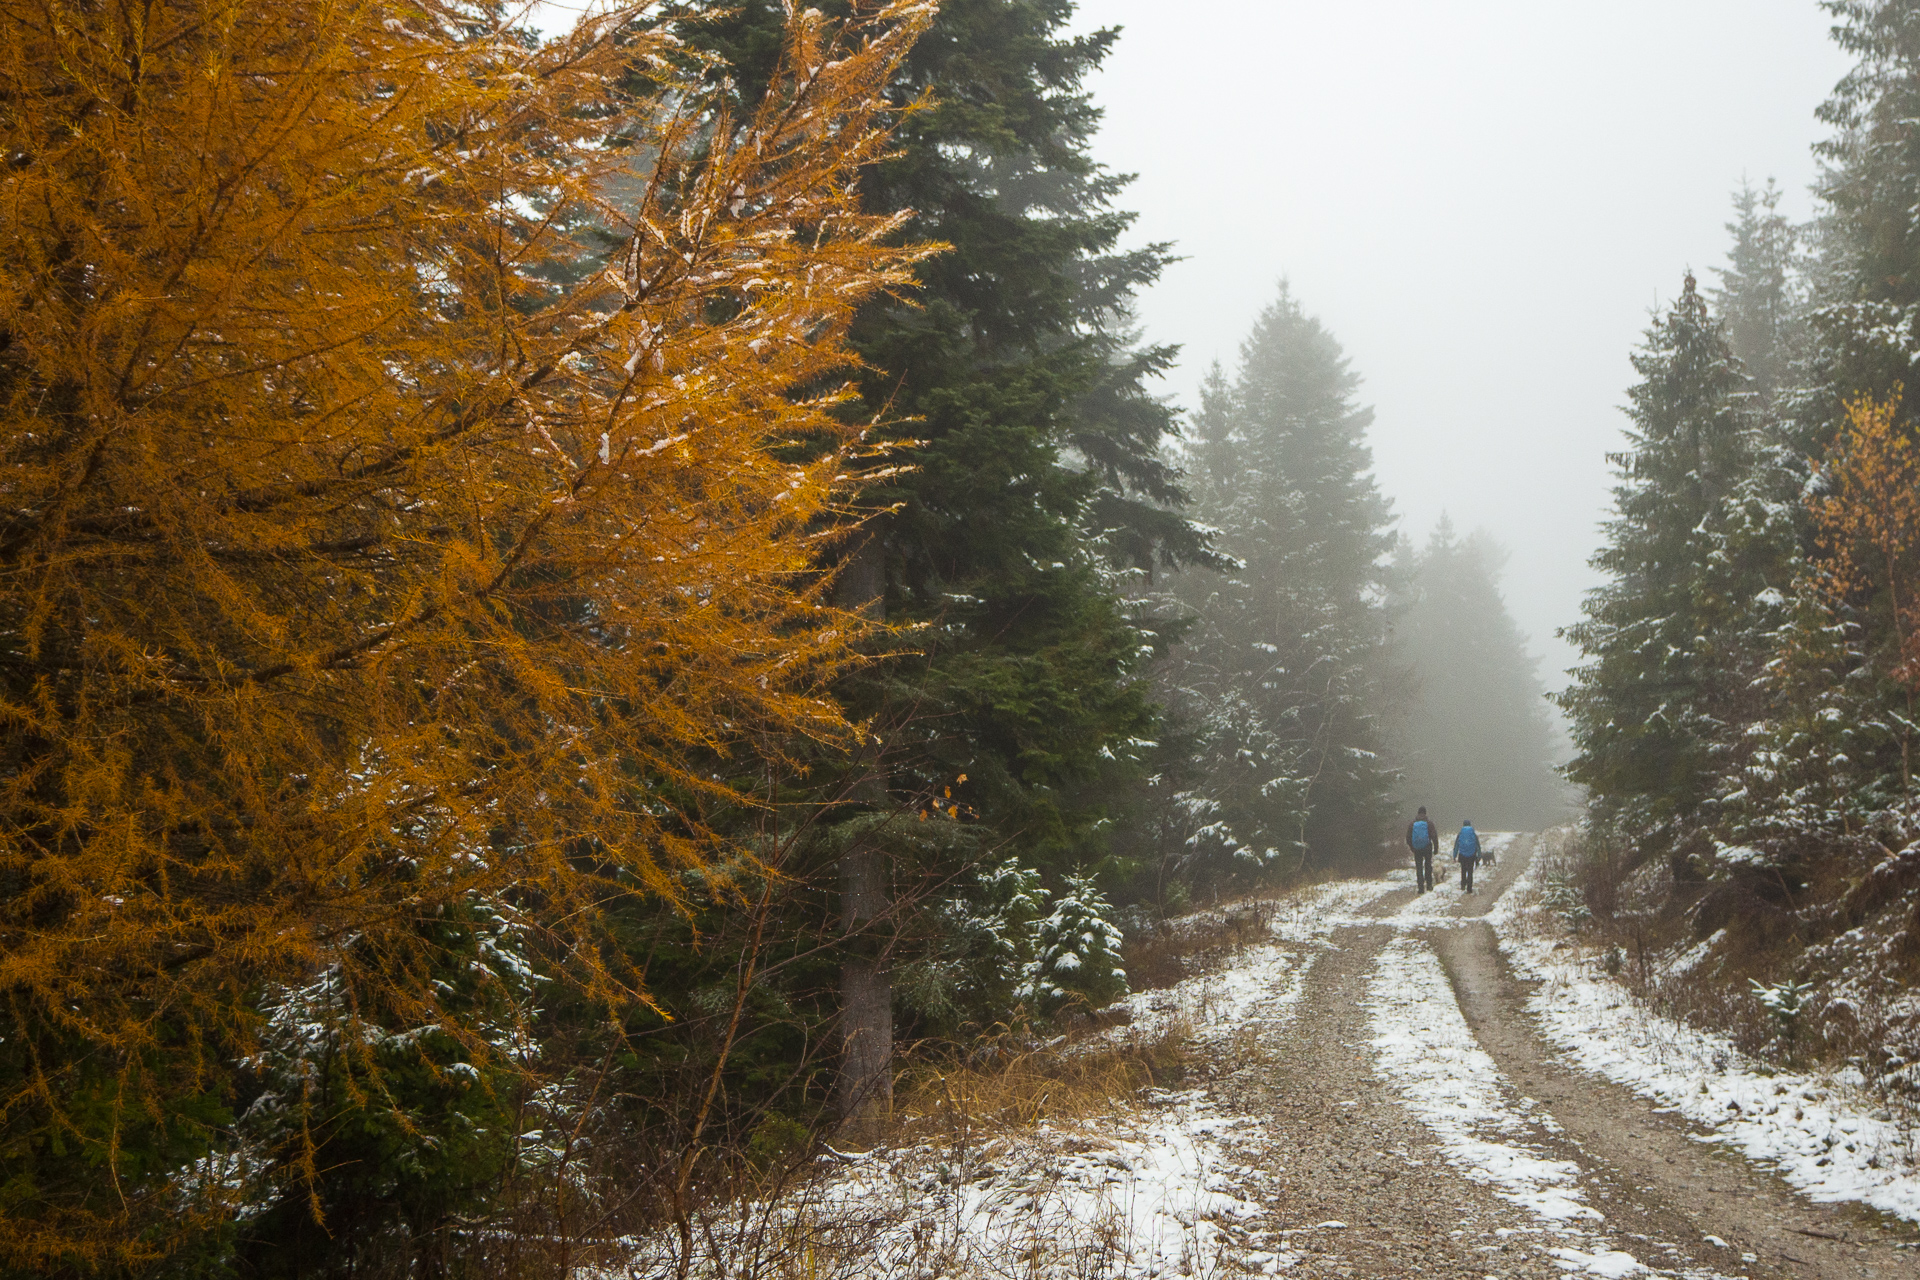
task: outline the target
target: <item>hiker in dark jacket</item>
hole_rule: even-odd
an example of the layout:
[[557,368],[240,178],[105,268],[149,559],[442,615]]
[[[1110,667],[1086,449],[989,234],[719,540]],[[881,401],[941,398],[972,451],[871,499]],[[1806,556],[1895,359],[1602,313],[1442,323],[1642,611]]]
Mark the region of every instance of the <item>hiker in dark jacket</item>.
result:
[[1438,843],[1437,826],[1428,818],[1426,808],[1422,805],[1407,830],[1407,843],[1414,856],[1416,872],[1417,892],[1424,893],[1434,887],[1433,857]]
[[1470,820],[1463,823],[1454,841],[1453,855],[1460,865],[1460,888],[1465,893],[1472,893],[1474,868],[1480,854],[1480,842]]

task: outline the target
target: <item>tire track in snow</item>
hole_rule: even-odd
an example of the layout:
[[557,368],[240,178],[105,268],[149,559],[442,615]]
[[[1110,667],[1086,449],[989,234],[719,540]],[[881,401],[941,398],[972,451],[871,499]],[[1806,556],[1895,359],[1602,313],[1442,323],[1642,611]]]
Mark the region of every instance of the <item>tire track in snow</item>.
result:
[[[1397,1090],[1404,1105],[1437,1137],[1445,1160],[1470,1180],[1486,1186],[1499,1198],[1528,1210],[1562,1243],[1546,1252],[1563,1272],[1608,1277],[1659,1275],[1698,1280],[1724,1280],[1720,1273],[1692,1266],[1676,1244],[1637,1237],[1668,1255],[1652,1264],[1619,1247],[1598,1228],[1606,1217],[1591,1204],[1583,1182],[1590,1172],[1562,1153],[1571,1147],[1550,1114],[1514,1089],[1470,1028],[1440,957],[1415,930],[1468,924],[1465,909],[1486,906],[1499,897],[1491,876],[1482,891],[1471,897],[1444,887],[1406,903],[1386,920],[1397,933],[1374,960],[1365,996],[1377,1069]],[[1511,850],[1515,837],[1504,836],[1488,842],[1502,854]]]
[[1398,1086],[1404,1103],[1439,1137],[1448,1159],[1470,1179],[1493,1187],[1496,1194],[1550,1222],[1599,1221],[1604,1216],[1585,1202],[1576,1163],[1546,1156],[1524,1142],[1529,1135],[1552,1128],[1532,1104],[1511,1094],[1491,1057],[1477,1044],[1432,947],[1403,935],[1384,947],[1375,962],[1366,993],[1378,1069]]

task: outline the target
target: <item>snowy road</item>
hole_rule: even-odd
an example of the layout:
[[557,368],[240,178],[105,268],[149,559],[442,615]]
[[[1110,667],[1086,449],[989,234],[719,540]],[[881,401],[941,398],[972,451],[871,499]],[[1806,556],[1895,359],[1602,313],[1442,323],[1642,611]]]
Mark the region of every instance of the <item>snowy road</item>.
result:
[[1258,1268],[1314,1277],[1462,1276],[1901,1277],[1920,1275],[1910,1224],[1877,1220],[1857,1208],[1814,1204],[1689,1124],[1618,1085],[1568,1064],[1526,1007],[1532,989],[1511,975],[1484,916],[1525,867],[1534,841],[1519,836],[1505,841],[1500,865],[1472,897],[1447,886],[1425,897],[1399,887],[1301,937],[1313,949],[1307,964],[1289,968],[1291,1019],[1276,1029],[1259,1061],[1225,1062],[1206,1090],[1218,1104],[1253,1116],[1270,1140],[1264,1222],[1242,1224],[1285,1240],[1288,1250]]
[[[1717,1062],[1717,1042],[1658,1021],[1553,935],[1530,935],[1522,912],[1535,837],[1489,836],[1500,861],[1470,897],[1450,885],[1416,896],[1410,870],[1377,880],[1330,883],[1256,906],[1259,927],[1218,971],[1130,998],[1130,1023],[1101,1036],[1185,1039],[1192,1061],[1182,1086],[1086,1121],[1007,1134],[964,1150],[936,1144],[877,1151],[809,1188],[805,1203],[738,1204],[703,1227],[718,1242],[689,1276],[788,1274],[744,1262],[768,1239],[802,1240],[811,1274],[823,1278],[912,1275],[937,1280],[1008,1276],[1397,1278],[1674,1277],[1695,1280],[1920,1276],[1920,1182],[1909,1154],[1891,1152],[1873,1117],[1808,1081]],[[607,1273],[632,1279],[677,1273],[674,1241],[662,1236]]]

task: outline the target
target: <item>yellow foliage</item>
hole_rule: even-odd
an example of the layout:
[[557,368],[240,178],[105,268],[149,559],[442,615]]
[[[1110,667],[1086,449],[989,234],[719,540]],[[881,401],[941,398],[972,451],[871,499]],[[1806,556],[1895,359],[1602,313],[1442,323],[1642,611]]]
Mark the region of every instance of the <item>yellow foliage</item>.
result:
[[[733,120],[675,69],[687,57],[635,7],[590,17],[568,36],[531,49],[479,3],[318,0],[6,0],[0,7],[0,415],[0,979],[10,1053],[39,1036],[111,1065],[114,1113],[161,1115],[170,1090],[205,1086],[167,1054],[244,1049],[258,992],[330,967],[393,1016],[463,1031],[419,980],[419,921],[471,894],[519,903],[570,942],[589,937],[597,902],[637,887],[672,899],[680,871],[713,858],[704,806],[732,795],[711,762],[794,734],[835,742],[852,732],[823,690],[870,623],[828,607],[820,567],[869,456],[842,418],[845,326],[860,301],[906,282],[924,248],[893,247],[899,222],[859,211],[855,172],[887,147],[884,87],[931,10],[893,3],[844,28],[796,14],[785,72],[752,120]],[[95,1145],[101,1191],[6,1208],[0,1250],[15,1260],[139,1255],[127,1233],[166,1193],[121,1178],[118,1118],[103,1129],[69,1113],[65,1061],[40,1059],[0,1076],[0,1145],[29,1130]],[[581,943],[574,976],[612,996],[633,985]]]
[[1825,461],[1831,489],[1810,502],[1823,553],[1817,583],[1834,598],[1873,598],[1885,591],[1896,647],[1896,677],[1911,685],[1920,684],[1920,644],[1916,640],[1916,555],[1920,555],[1920,451],[1898,416],[1900,389],[1884,401],[1862,396],[1846,402],[1846,420]]

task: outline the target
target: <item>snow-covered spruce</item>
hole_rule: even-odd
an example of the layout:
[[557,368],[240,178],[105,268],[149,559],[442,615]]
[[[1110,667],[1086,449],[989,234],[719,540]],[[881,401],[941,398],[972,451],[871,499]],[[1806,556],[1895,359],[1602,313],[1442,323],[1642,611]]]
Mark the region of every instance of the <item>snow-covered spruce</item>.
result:
[[1069,875],[1050,915],[1040,922],[1029,990],[1042,1012],[1052,1013],[1078,999],[1092,1008],[1101,1007],[1128,993],[1127,977],[1121,962],[1122,932],[1113,921],[1113,908],[1088,876]]

